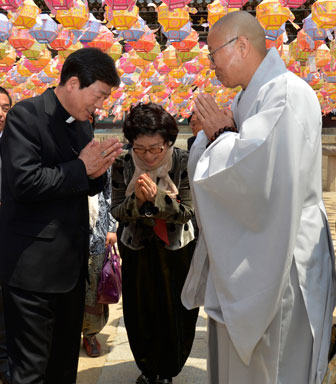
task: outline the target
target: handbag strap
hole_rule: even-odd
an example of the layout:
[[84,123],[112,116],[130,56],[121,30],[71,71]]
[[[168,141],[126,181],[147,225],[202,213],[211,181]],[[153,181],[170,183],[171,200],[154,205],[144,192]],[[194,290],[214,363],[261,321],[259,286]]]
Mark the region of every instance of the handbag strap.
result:
[[103,265],[105,265],[109,258],[109,255],[112,255],[112,248],[113,246],[113,250],[114,254],[118,257],[119,260],[120,257],[117,252],[115,245],[111,246],[111,244],[109,243],[106,249],[105,254],[104,261]]

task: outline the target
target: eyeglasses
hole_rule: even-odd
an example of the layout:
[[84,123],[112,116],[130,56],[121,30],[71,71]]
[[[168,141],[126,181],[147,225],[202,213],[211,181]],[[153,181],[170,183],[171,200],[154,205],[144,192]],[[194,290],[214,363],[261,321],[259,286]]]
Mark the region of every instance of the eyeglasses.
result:
[[157,154],[162,153],[164,149],[164,144],[163,146],[157,147],[153,147],[148,149],[144,148],[134,147],[133,148],[134,153],[139,154],[145,154],[147,151],[152,154]]
[[219,50],[224,47],[228,45],[239,38],[239,36],[235,37],[230,40],[221,46],[217,48],[212,52],[207,55],[209,60],[210,60],[211,63],[215,64],[214,58],[214,54]]

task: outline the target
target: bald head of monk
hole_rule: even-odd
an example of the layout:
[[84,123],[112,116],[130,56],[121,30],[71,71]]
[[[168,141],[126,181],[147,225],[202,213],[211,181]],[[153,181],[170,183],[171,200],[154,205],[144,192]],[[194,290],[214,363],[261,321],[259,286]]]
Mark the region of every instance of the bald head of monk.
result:
[[245,90],[256,70],[266,55],[265,34],[257,19],[247,12],[241,11],[230,13],[218,20],[210,30],[208,36],[208,45],[211,58],[212,56],[211,68],[215,70],[217,78],[224,86],[232,88],[241,85]]

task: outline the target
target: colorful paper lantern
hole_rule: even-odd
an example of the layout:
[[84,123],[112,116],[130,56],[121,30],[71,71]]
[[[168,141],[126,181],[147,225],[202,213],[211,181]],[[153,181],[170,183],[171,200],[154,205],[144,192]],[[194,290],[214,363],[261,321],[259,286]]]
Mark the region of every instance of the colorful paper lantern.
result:
[[105,18],[108,22],[106,27],[113,27],[119,30],[129,30],[138,19],[139,13],[139,8],[135,5],[133,8],[124,10],[114,10],[108,6],[106,6],[105,14]]
[[21,51],[27,49],[28,49],[34,44],[35,40],[30,34],[28,30],[15,27],[12,27],[12,32],[8,40],[9,44],[11,44],[16,50]]
[[208,13],[208,22],[210,27],[216,23],[217,21],[228,13],[228,11],[227,7],[222,5],[222,3],[218,0],[216,0],[211,3],[207,5]]
[[189,15],[187,7],[182,8],[178,8],[171,10],[169,8],[166,4],[161,4],[157,9],[158,17],[158,21],[163,27],[165,31],[178,30],[184,26],[185,24],[189,22]]
[[8,17],[12,24],[17,27],[22,28],[31,29],[36,23],[36,17],[40,14],[41,10],[37,6],[32,0],[24,0],[23,4],[15,11],[8,11]]
[[124,56],[120,58],[118,65],[118,67],[124,71],[126,73],[132,73],[135,71],[136,67],[129,59],[129,54],[125,54],[126,55],[122,55]]
[[173,46],[169,46],[162,52],[163,58],[164,63],[171,68],[178,68],[182,63],[181,59],[177,56],[177,52]]
[[154,66],[160,75],[168,74],[171,70],[173,68],[171,68],[164,62],[162,53],[162,51],[160,55],[158,55],[158,56],[154,62],[153,61]]
[[50,43],[49,44],[50,47],[55,50],[64,50],[70,47],[72,43],[73,38],[72,33],[70,30],[65,29],[60,25],[58,25],[58,34],[56,38]]
[[190,34],[185,38],[183,40],[179,41],[172,42],[172,44],[178,51],[187,52],[189,51],[197,44],[198,40],[198,33],[193,29],[192,29]]
[[273,29],[277,30],[288,20],[294,21],[294,16],[290,10],[286,7],[282,6],[278,0],[263,0],[256,8],[256,16],[259,22],[264,29]]
[[8,19],[3,13],[0,13],[0,42],[4,42],[5,41],[9,38],[12,28],[12,24]]
[[310,15],[306,17],[303,21],[303,30],[314,40],[322,40],[324,41],[327,37],[327,32],[325,29],[319,28],[317,26],[313,19],[311,13]]
[[149,30],[140,38],[136,41],[129,41],[129,43],[133,48],[135,50],[138,52],[148,52],[152,50],[155,46],[157,42],[153,31]]
[[3,67],[10,67],[15,63],[16,59],[16,52],[14,48],[10,46],[6,43],[0,43],[0,65]]
[[74,0],[74,5],[70,9],[64,10],[58,10],[56,14],[56,18],[63,27],[70,29],[80,29],[86,24],[89,19],[89,13],[88,6],[84,4],[81,0]]
[[63,50],[59,51],[58,55],[61,59],[65,60],[70,54],[78,50],[79,49],[83,48],[83,44],[79,41],[75,42],[77,43],[71,45],[70,47],[65,50]]
[[46,48],[46,46],[45,44],[41,44],[36,41],[30,48],[26,50],[22,50],[22,53],[27,59],[32,60],[37,60],[41,57],[43,53]]
[[71,8],[74,4],[74,0],[44,0],[44,1],[47,6],[51,11],[56,10],[67,10]]
[[122,46],[119,42],[115,42],[112,46],[105,51],[109,56],[113,58],[114,61],[117,61],[122,55]]
[[113,34],[107,27],[103,26],[100,27],[99,34],[91,41],[86,44],[90,47],[98,48],[105,52],[106,51],[112,46],[115,40]]
[[56,38],[58,34],[58,30],[57,23],[53,20],[52,20],[50,16],[46,14],[40,14],[36,19],[36,24],[31,28],[29,32],[36,41],[46,44],[51,42]]
[[168,31],[163,30],[163,33],[167,38],[170,42],[179,42],[183,40],[189,36],[191,32],[191,23],[189,22],[187,22],[182,28],[175,30],[172,29]]
[[89,14],[89,19],[87,23],[83,28],[84,29],[83,33],[79,38],[82,43],[86,43],[91,42],[94,38],[98,36],[101,27],[101,23],[94,17],[92,13]]
[[311,9],[311,13],[312,19],[316,24],[318,28],[322,28],[327,29],[334,28],[336,25],[336,1],[332,0],[318,0],[312,4]]
[[113,10],[127,10],[131,8],[135,5],[135,0],[105,0],[105,3]]
[[238,9],[243,7],[248,1],[249,0],[227,0],[227,7],[230,8],[234,8]]
[[189,51],[180,51],[176,50],[176,53],[177,55],[181,60],[184,63],[194,58],[199,55],[200,51],[199,45],[197,44]]
[[157,42],[156,41],[155,45],[152,50],[148,52],[144,51],[136,51],[136,54],[142,59],[146,61],[154,61],[159,54],[161,53],[161,49],[159,43]]
[[148,29],[150,31],[148,27],[146,25],[145,21],[139,16],[137,21],[132,25],[130,29],[126,29],[117,31],[120,37],[129,42],[132,41],[136,41],[142,37]]
[[197,58],[194,59],[189,61],[183,64],[183,67],[187,73],[196,74],[197,74],[204,69],[204,65],[201,64]]
[[17,9],[22,5],[23,1],[24,0],[0,0],[0,8],[1,8],[7,11],[13,11]]
[[162,0],[164,4],[165,3],[168,6],[169,10],[173,10],[177,8],[182,8],[189,4],[191,0]]
[[277,40],[279,36],[283,34],[285,31],[285,23],[278,29],[267,29],[269,30],[264,29],[265,34],[265,38],[271,40]]
[[292,8],[298,8],[302,6],[307,0],[279,0],[282,6]]
[[315,55],[315,61],[317,68],[321,68],[327,66],[325,65],[330,64],[331,58],[330,50],[329,49],[326,44],[323,44],[317,48]]

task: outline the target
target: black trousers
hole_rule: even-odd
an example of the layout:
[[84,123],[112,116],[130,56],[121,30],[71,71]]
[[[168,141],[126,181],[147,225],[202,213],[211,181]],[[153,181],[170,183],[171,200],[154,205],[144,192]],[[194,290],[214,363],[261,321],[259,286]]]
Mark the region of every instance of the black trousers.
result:
[[76,380],[84,306],[85,290],[85,280],[82,276],[74,289],[66,293],[35,293],[4,285],[3,289],[7,345],[12,384],[74,384]]
[[0,372],[3,372],[8,371],[8,360],[6,342],[5,326],[4,317],[3,301],[2,288],[0,284]]
[[133,250],[122,245],[119,248],[122,259],[122,279],[123,311],[126,328],[131,349],[137,365],[142,372],[152,380],[158,375],[164,378],[176,377],[183,367],[190,353],[195,335],[195,329],[199,309],[187,310],[182,304],[180,296],[189,269],[195,243],[192,242],[180,249],[172,251],[164,248],[159,240],[153,239],[150,245],[140,250]]

